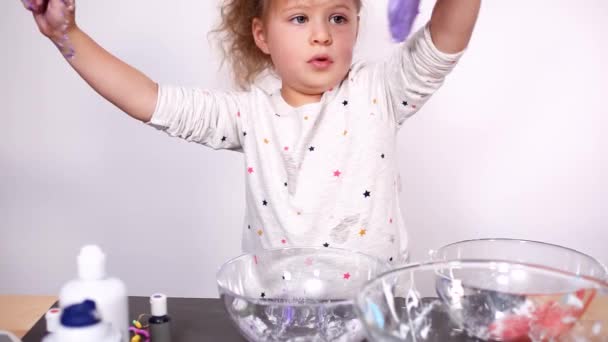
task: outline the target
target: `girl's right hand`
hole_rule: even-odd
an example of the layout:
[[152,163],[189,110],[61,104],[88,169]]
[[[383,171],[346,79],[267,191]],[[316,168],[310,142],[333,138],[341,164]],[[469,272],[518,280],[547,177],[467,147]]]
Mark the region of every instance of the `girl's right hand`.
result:
[[76,28],[75,19],[75,0],[21,0],[25,8],[32,12],[36,23],[41,33],[56,43],[61,43],[68,31]]

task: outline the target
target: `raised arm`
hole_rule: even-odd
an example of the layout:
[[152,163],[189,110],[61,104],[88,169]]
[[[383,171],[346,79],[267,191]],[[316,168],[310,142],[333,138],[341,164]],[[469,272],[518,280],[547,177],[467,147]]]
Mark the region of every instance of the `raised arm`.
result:
[[446,53],[455,53],[464,50],[467,46],[470,40],[478,15],[481,3],[481,0],[437,0],[432,15],[430,22],[430,29],[433,42],[438,49]]
[[37,25],[41,33],[50,39],[64,55],[69,63],[82,78],[98,93],[126,113],[134,118],[144,122],[149,122],[156,105],[158,89],[157,84],[141,72],[113,56],[82,31],[75,23],[75,0],[22,0],[25,7],[32,12]]

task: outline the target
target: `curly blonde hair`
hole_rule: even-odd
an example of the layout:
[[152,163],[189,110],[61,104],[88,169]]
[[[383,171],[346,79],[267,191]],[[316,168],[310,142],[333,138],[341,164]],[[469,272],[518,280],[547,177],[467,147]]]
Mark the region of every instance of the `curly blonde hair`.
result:
[[[231,67],[234,78],[238,86],[242,88],[247,88],[262,71],[272,67],[272,62],[269,55],[262,52],[257,46],[254,39],[252,31],[252,23],[254,18],[263,18],[270,6],[271,0],[222,0],[220,7],[221,15],[221,22],[211,33],[215,35],[224,57],[224,61],[228,61]],[[354,0],[358,12],[362,6],[362,0]]]

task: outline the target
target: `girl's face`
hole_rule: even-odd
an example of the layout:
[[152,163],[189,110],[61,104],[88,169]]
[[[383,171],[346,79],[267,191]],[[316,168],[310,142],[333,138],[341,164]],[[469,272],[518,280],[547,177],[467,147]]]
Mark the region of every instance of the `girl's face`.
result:
[[288,87],[302,94],[313,95],[320,94],[337,85],[346,75],[351,65],[358,29],[358,10],[354,0],[272,0],[263,18],[254,19],[252,29],[256,43],[263,52],[270,55],[274,68],[282,80],[284,88]]

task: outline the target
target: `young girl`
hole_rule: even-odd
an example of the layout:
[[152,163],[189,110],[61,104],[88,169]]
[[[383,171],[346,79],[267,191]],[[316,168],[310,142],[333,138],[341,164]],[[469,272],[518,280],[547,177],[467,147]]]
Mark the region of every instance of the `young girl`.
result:
[[[480,0],[437,0],[430,22],[417,32],[383,63],[353,63],[353,49],[358,35],[361,0],[225,0],[222,4],[222,22],[218,29],[237,81],[243,90],[235,92],[210,91],[157,84],[146,76],[108,53],[76,26],[74,0],[24,0],[24,4],[33,14],[40,31],[55,43],[71,65],[97,92],[129,115],[171,135],[218,149],[229,149],[243,152],[245,161],[243,172],[246,178],[246,209],[243,233],[243,250],[249,252],[264,248],[295,246],[341,247],[371,254],[396,264],[407,259],[407,236],[400,210],[396,141],[397,132],[405,120],[416,112],[442,84],[468,44],[480,6]],[[275,89],[268,90],[257,83],[258,76],[268,69],[282,81]]]

